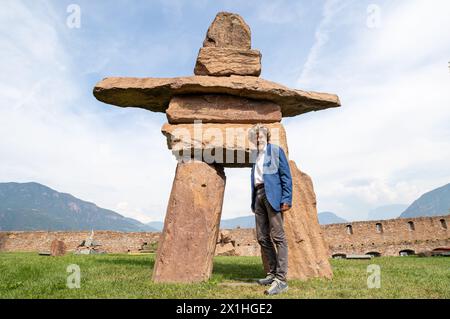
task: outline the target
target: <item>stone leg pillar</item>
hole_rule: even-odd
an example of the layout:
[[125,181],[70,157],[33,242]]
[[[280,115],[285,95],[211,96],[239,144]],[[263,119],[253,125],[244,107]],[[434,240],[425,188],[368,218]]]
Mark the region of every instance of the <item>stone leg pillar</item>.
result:
[[304,280],[315,277],[319,277],[332,278],[332,271],[329,259],[328,246],[325,240],[320,226],[318,220],[316,204],[316,199],[311,178],[297,168],[295,161],[289,161],[293,182],[293,204],[291,209],[285,215],[285,225],[289,248],[289,256],[288,261],[289,267],[288,274],[288,278]]
[[178,163],[166,214],[164,228],[159,243],[152,280],[156,282],[176,282],[183,283],[204,281],[208,279],[212,272],[213,259],[219,231],[226,177],[222,166],[212,165],[199,161],[191,161],[186,163]]
[[[305,280],[316,277],[332,278],[333,274],[329,259],[328,245],[325,240],[320,226],[318,221],[315,195],[311,178],[297,168],[295,162],[291,160],[289,162],[293,183],[293,197],[292,208],[284,213],[284,224],[288,245],[288,279],[294,279]],[[263,253],[262,258],[265,271],[268,271],[268,266]]]

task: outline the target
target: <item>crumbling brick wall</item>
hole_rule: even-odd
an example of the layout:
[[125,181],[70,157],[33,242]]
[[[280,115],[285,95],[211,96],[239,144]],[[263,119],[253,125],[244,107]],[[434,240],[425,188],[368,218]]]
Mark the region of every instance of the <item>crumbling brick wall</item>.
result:
[[407,218],[373,221],[366,221],[349,223],[326,225],[322,226],[328,242],[331,255],[338,254],[363,254],[375,252],[383,256],[398,256],[402,250],[411,250],[415,253],[432,250],[441,247],[448,247],[450,244],[450,233],[448,229],[450,222],[450,216],[439,216],[437,217],[426,217],[406,219]]
[[[408,219],[396,219],[376,221],[365,221],[339,224],[323,225],[324,234],[329,246],[330,257],[337,254],[355,254],[378,253],[383,256],[398,256],[401,250],[411,250],[415,253],[431,250],[442,247],[450,247],[450,216],[412,218]],[[74,251],[81,242],[89,237],[90,232],[55,232],[39,231],[15,232],[0,232],[0,251],[49,251],[51,242],[55,239],[64,240],[68,251]],[[159,233],[150,233],[140,232],[130,233],[107,231],[95,231],[94,239],[101,244],[103,249],[110,253],[116,253],[137,252],[143,244],[157,242],[159,238]],[[244,256],[260,256],[259,246],[256,240],[254,229],[235,229],[226,231],[234,246],[229,248],[234,250],[233,254]],[[224,254],[223,248],[217,250]]]
[[[450,225],[450,216],[439,216],[437,217],[426,217],[406,219],[397,219],[374,221],[365,221],[349,223],[325,225],[321,226],[324,232],[325,238],[329,246],[329,252],[330,256],[342,254],[359,254],[376,253],[382,256],[399,256],[401,251],[409,250],[415,253],[427,252],[437,248],[450,247],[450,233],[448,229]],[[231,238],[232,238],[238,255],[261,255],[258,249],[250,249],[244,250],[239,248],[253,245],[257,245],[254,235],[254,229],[229,230]],[[245,252],[255,252],[255,254],[247,253]]]
[[[10,232],[0,232],[0,251],[29,251],[33,252],[42,251],[49,251],[51,243],[54,239],[58,239],[64,241],[68,251],[74,251],[81,242],[90,236],[90,231],[81,231],[77,232],[67,231],[54,232],[44,231],[12,231]],[[94,234],[94,241],[101,244],[101,249],[105,250],[110,253],[125,253],[129,251],[136,252],[141,248],[144,243],[148,243],[157,242],[159,238],[159,233],[133,232],[97,231]]]

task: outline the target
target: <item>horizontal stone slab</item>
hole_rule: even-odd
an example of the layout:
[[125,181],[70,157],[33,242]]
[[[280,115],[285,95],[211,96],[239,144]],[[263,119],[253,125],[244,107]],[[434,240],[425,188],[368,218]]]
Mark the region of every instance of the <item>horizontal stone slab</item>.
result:
[[333,94],[312,92],[292,89],[279,84],[256,77],[233,75],[229,77],[198,76],[167,78],[146,78],[112,77],[103,79],[94,88],[94,95],[99,101],[123,107],[138,107],[157,112],[165,112],[171,99],[174,95],[191,94],[227,94],[261,100],[268,100],[280,105],[283,117],[290,117],[308,112],[341,106],[338,96]]
[[261,53],[257,50],[245,50],[234,48],[223,48],[208,47],[204,48],[201,48],[199,52],[193,74],[200,75],[224,76],[235,75],[259,76],[261,73]]
[[228,95],[182,95],[173,97],[166,112],[169,123],[173,124],[178,123],[192,123],[196,120],[201,120],[205,123],[267,123],[280,122],[282,118],[281,110],[280,106],[270,101],[256,100]]
[[[217,124],[209,123],[205,124],[201,123],[197,124],[173,124],[165,123],[160,131],[166,136],[168,147],[179,161],[186,160],[192,158],[200,161],[204,161],[210,164],[215,163],[223,165],[225,167],[251,167],[256,159],[257,149],[255,136],[251,134],[252,124]],[[271,134],[270,143],[280,145],[288,157],[288,149],[285,129],[281,123],[271,123],[264,125],[269,128]]]

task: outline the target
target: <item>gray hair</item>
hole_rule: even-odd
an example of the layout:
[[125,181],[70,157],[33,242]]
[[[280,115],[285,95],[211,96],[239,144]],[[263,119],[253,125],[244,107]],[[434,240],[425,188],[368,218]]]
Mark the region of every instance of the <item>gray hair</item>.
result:
[[259,132],[261,132],[266,135],[267,139],[267,143],[268,142],[270,141],[271,133],[269,128],[260,123],[253,125],[252,128],[250,130],[250,135],[256,137]]

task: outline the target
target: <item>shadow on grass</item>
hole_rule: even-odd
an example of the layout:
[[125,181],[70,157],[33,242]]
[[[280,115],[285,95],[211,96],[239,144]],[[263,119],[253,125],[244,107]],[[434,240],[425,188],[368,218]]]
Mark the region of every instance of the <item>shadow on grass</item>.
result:
[[[257,263],[255,264],[233,263],[231,259],[230,260],[224,259],[220,259],[218,260],[214,260],[213,271],[213,275],[217,275],[221,277],[226,280],[250,281],[254,281],[255,279],[260,278],[264,276],[264,271],[262,265]],[[234,257],[227,257],[232,258]]]
[[129,266],[141,266],[146,267],[153,268],[154,266],[155,261],[153,256],[150,257],[144,256],[138,259],[136,258],[122,257],[118,257],[114,256],[114,258],[97,258],[92,262],[99,263]]
[[[220,257],[214,259],[213,270],[213,276],[218,277],[217,279],[222,280],[253,282],[256,279],[264,277],[265,273],[264,273],[262,264],[259,262],[250,262],[246,259],[239,259],[239,257]],[[102,256],[97,256],[89,261],[90,263],[108,265],[130,267],[134,267],[154,269],[156,255],[139,256],[137,259],[136,256],[118,255],[106,255]]]

